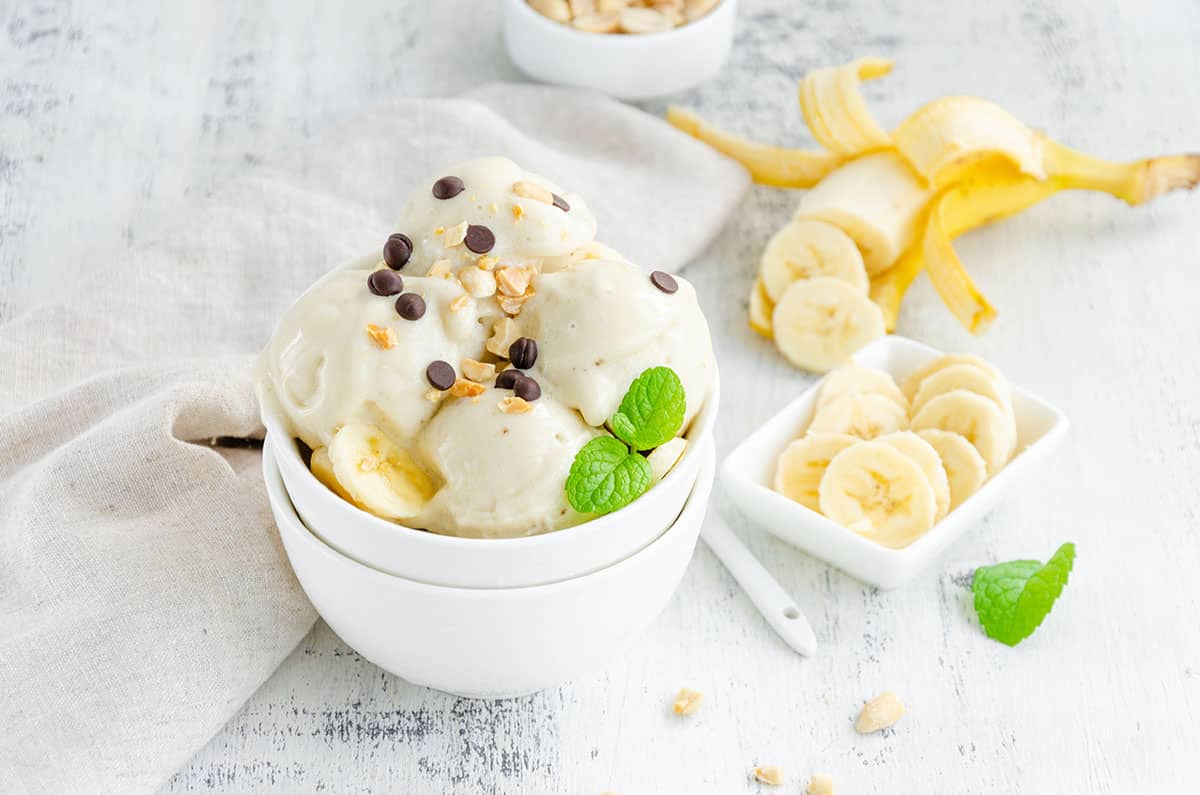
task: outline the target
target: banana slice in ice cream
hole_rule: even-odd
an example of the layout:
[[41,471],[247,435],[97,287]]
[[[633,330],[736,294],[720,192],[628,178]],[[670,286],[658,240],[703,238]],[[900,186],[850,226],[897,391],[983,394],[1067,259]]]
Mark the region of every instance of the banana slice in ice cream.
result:
[[430,499],[435,491],[434,483],[409,453],[389,439],[379,427],[367,424],[347,424],[337,431],[327,449],[329,462],[336,481],[348,492],[355,502],[378,516],[389,519],[406,519],[416,516]]

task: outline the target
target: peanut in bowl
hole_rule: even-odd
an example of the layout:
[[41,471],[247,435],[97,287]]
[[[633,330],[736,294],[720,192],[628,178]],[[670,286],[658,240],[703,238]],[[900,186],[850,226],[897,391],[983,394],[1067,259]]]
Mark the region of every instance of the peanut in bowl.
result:
[[[731,48],[738,1],[722,0],[705,13],[688,20],[684,2],[684,23],[676,27],[648,23],[641,33],[623,33],[618,20],[616,31],[610,23],[594,32],[574,17],[562,18],[561,8],[553,17],[538,12],[525,0],[505,0],[505,41],[510,56],[517,67],[529,77],[542,82],[594,90],[624,100],[652,99],[681,91],[710,79],[722,66]],[[660,13],[654,8],[631,8],[627,10]]]

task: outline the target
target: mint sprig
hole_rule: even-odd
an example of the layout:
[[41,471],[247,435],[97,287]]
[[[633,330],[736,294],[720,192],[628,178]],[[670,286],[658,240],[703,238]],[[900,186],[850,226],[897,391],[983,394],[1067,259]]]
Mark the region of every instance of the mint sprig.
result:
[[1062,545],[1044,565],[1034,560],[1018,560],[977,568],[972,583],[975,609],[985,633],[990,637],[1009,646],[1015,646],[1034,632],[1049,613],[1068,581],[1075,557],[1075,544],[1067,543]]
[[604,435],[593,438],[576,454],[565,484],[568,500],[574,509],[582,513],[606,514],[624,507],[642,495],[650,486],[652,477],[650,464],[639,452],[653,449],[675,437],[682,427],[686,405],[684,389],[676,373],[668,367],[654,367],[644,371],[633,381],[610,422],[615,436]]
[[592,439],[580,450],[573,462],[566,484],[569,501],[576,510],[585,513],[610,513],[631,502],[647,490],[651,477],[650,465],[644,457],[631,453],[626,444],[611,436],[600,436]]
[[651,450],[673,438],[681,427],[686,409],[686,400],[683,386],[678,376],[671,368],[661,366],[647,369],[633,381],[610,422],[614,434],[627,443],[635,450]]

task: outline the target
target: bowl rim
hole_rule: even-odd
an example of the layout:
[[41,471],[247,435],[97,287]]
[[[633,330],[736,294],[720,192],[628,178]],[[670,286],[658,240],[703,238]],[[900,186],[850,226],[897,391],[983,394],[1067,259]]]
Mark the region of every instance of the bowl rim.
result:
[[689,22],[666,31],[642,34],[622,34],[600,33],[581,30],[545,17],[529,6],[526,0],[507,0],[510,7],[520,8],[513,13],[524,15],[526,22],[544,31],[546,35],[562,36],[565,41],[576,43],[583,40],[606,43],[597,46],[608,46],[615,50],[627,50],[642,46],[640,42],[661,42],[699,34],[719,16],[736,7],[737,0],[721,0],[704,16],[693,22]]
[[[702,523],[715,480],[716,460],[715,444],[710,441],[700,446],[705,451],[697,477],[679,514],[668,527],[647,545],[611,565],[573,578],[547,583],[509,588],[468,588],[427,583],[408,579],[380,571],[340,553],[319,539],[301,519],[287,491],[269,438],[264,441],[262,473],[278,534],[290,533],[316,554],[355,571],[356,575],[377,578],[391,587],[437,594],[453,594],[458,598],[492,601],[557,592],[567,592],[594,584],[595,580],[615,577],[642,557],[659,549],[685,527],[696,513],[702,514],[696,523]],[[284,515],[288,529],[279,527],[279,513]]]
[[[494,548],[502,544],[510,549],[537,547],[566,542],[558,539],[576,538],[583,532],[598,532],[603,522],[624,521],[640,502],[648,498],[664,483],[683,477],[682,461],[700,454],[706,439],[712,438],[719,406],[719,373],[714,359],[713,373],[705,402],[684,436],[688,443],[681,457],[664,478],[632,502],[616,511],[598,516],[576,525],[534,535],[503,538],[480,538],[452,536],[419,529],[380,518],[344,500],[321,483],[303,462],[295,445],[272,445],[273,455],[285,455],[303,470],[302,476],[313,486],[318,498],[338,507],[348,520],[363,522],[382,532],[400,535],[420,543],[439,544],[449,547],[478,549],[483,543]],[[285,432],[286,424],[277,412],[272,397],[260,393],[260,412],[269,437],[280,439],[294,439],[292,435]]]
[[[793,513],[796,527],[815,522],[844,534],[845,542],[854,546],[855,554],[878,559],[889,559],[898,564],[919,564],[964,533],[967,528],[955,516],[966,504],[986,494],[1000,495],[1025,468],[1025,464],[1034,460],[1026,455],[1056,447],[1069,429],[1069,420],[1058,407],[1030,391],[1009,382],[1012,394],[1037,406],[1053,416],[1053,422],[1041,436],[1016,452],[1008,463],[958,506],[910,544],[898,549],[884,546],[848,530],[820,513],[790,499],[746,474],[739,462],[752,458],[750,449],[767,437],[775,438],[770,427],[784,416],[789,415],[818,392],[828,374],[824,374],[818,380],[763,421],[726,456],[721,466],[721,480],[735,482],[740,488],[728,490],[735,494],[742,490],[773,503],[781,510]],[[873,342],[856,352],[856,357],[874,348],[896,347],[936,356],[946,355],[945,351],[902,335],[890,334]],[[824,555],[809,548],[808,553],[827,561]]]

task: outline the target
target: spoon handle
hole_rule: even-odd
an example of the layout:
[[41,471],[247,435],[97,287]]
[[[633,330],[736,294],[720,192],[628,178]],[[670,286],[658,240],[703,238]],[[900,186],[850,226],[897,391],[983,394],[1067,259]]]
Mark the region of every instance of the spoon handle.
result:
[[711,550],[735,579],[768,623],[793,650],[807,658],[816,654],[817,642],[814,631],[797,605],[715,511],[710,511],[705,521],[701,535]]

